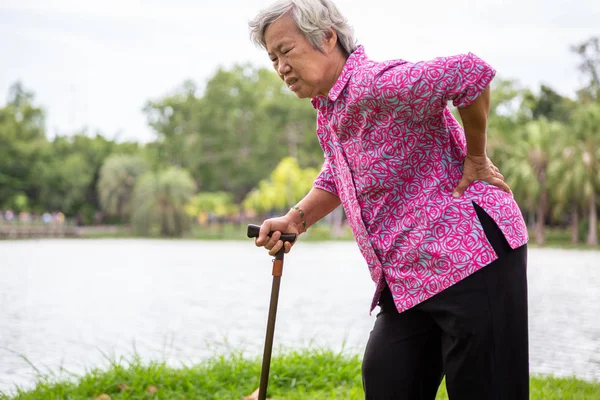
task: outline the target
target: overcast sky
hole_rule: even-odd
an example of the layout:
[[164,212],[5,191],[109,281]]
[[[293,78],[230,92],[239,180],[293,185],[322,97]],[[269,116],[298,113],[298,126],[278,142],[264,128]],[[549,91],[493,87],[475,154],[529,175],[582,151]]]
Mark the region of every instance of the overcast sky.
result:
[[[48,135],[71,133],[85,127],[92,133],[98,130],[107,137],[145,141],[154,139],[141,110],[147,100],[160,98],[180,86],[185,79],[191,79],[201,86],[218,68],[249,61],[260,66],[270,66],[267,55],[248,41],[247,23],[269,0],[0,0],[0,105],[5,105],[9,86],[18,80],[35,93],[37,102],[46,110]],[[565,95],[571,95],[583,83],[576,67],[578,58],[569,51],[569,46],[600,34],[600,0],[419,0],[339,0],[335,2],[354,27],[359,43],[364,45],[368,56],[376,60],[399,58],[414,61],[470,51],[483,58],[498,70],[498,77],[517,79],[522,85],[533,88],[544,82]]]

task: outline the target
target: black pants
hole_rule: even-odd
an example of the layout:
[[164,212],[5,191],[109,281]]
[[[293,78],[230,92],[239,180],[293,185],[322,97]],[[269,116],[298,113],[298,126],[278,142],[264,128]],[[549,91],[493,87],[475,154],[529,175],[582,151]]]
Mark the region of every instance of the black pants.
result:
[[363,384],[367,400],[434,400],[444,374],[450,400],[520,400],[529,399],[528,331],[527,280],[526,274],[527,246],[513,250],[493,220],[479,207],[475,205],[477,213],[490,242],[499,256],[497,260],[456,284],[418,305],[402,313],[397,313],[389,288],[384,289],[380,302],[380,310],[366,348],[363,361]]

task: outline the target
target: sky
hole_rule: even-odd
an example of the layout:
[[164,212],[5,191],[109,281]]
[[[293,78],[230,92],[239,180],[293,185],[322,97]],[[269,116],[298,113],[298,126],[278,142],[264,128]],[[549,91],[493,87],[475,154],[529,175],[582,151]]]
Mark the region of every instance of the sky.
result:
[[[71,134],[85,129],[90,135],[99,132],[110,139],[146,142],[154,140],[155,134],[148,126],[142,110],[147,101],[159,99],[177,90],[186,79],[191,79],[201,87],[219,67],[229,68],[235,64],[249,62],[257,66],[271,67],[267,54],[249,41],[247,22],[273,0],[0,0],[0,106],[5,105],[9,87],[18,80],[35,95],[35,102],[45,110],[48,136]],[[497,69],[497,77],[517,80],[522,86],[536,89],[542,82],[571,97],[584,82],[577,68],[578,58],[568,48],[600,33],[600,0],[420,0],[337,0],[335,2],[354,28],[359,44],[364,45],[367,55],[374,60],[401,59],[415,61],[472,51]]]

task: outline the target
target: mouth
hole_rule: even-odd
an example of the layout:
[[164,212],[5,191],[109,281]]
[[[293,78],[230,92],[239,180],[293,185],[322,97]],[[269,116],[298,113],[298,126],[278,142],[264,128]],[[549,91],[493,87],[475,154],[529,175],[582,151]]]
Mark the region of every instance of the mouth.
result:
[[296,78],[289,78],[285,80],[285,82],[289,90],[293,91],[297,88],[299,80]]

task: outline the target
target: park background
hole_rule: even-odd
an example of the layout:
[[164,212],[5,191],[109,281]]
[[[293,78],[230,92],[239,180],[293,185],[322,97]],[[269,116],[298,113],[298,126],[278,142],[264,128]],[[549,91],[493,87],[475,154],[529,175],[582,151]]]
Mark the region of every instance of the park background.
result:
[[[0,374],[1,390],[11,391],[15,383],[30,388],[35,379],[48,377],[30,366],[48,362],[48,371],[58,371],[63,357],[71,370],[83,371],[99,361],[90,352],[115,351],[116,358],[129,352],[121,342],[144,338],[136,322],[125,332],[111,331],[118,342],[100,339],[103,330],[125,318],[116,309],[155,307],[182,289],[182,302],[157,314],[179,315],[174,327],[160,325],[157,343],[171,336],[187,344],[174,354],[177,362],[189,356],[195,365],[208,358],[205,344],[186,339],[187,322],[205,314],[206,322],[195,328],[199,336],[222,343],[220,335],[234,335],[235,347],[244,343],[245,327],[221,317],[219,333],[210,331],[208,313],[226,293],[231,309],[237,309],[248,300],[236,297],[243,293],[255,301],[253,350],[259,347],[266,317],[269,258],[244,237],[246,225],[284,213],[310,189],[324,159],[315,134],[316,112],[308,101],[296,100],[270,67],[267,55],[248,41],[247,21],[271,1],[102,1],[0,1],[0,92],[5,94],[0,106],[0,239],[0,268],[5,279],[0,319],[0,358],[8,360]],[[539,273],[533,292],[551,298],[562,313],[545,313],[541,298],[532,297],[532,308],[545,316],[539,339],[567,357],[557,365],[540,363],[534,372],[576,376],[589,382],[600,378],[600,326],[589,321],[599,314],[600,256],[598,244],[600,175],[600,4],[590,1],[528,1],[403,3],[381,1],[338,1],[370,57],[379,60],[398,58],[414,61],[472,51],[498,70],[492,85],[492,106],[488,128],[488,154],[511,186],[531,233],[533,273]],[[334,264],[355,265],[353,287],[361,328],[345,320],[331,341],[315,342],[333,347],[350,337],[357,354],[373,320],[364,312],[372,290],[341,207],[309,230],[297,251],[296,266]],[[43,339],[30,333],[40,326],[55,330],[57,319],[69,323],[90,310],[60,308],[91,295],[89,308],[100,307],[101,324],[83,337],[56,332],[56,343],[44,348]],[[317,319],[326,328],[328,314],[316,304],[298,317],[286,346],[294,347],[322,333],[300,333]],[[163,281],[171,276],[183,278],[193,268],[207,293],[198,295],[198,286],[172,288]],[[308,298],[322,296],[327,287],[305,282],[298,272],[293,285],[309,288]],[[132,295],[112,302],[101,295],[138,290],[143,299],[167,293],[148,303]],[[297,311],[304,294],[291,290],[288,304],[284,293],[283,306]],[[60,293],[67,297],[54,308],[55,319],[40,311]],[[152,346],[142,348],[144,363],[156,359]],[[70,352],[61,339],[75,340],[78,351]],[[299,365],[307,365],[315,354],[299,355]],[[333,291],[339,306],[349,291]],[[90,397],[113,389],[92,387]],[[547,347],[539,360],[557,356]],[[10,334],[21,323],[29,333]],[[316,269],[309,279],[322,279],[323,270]],[[562,333],[554,335],[546,328],[551,324]],[[560,276],[562,268],[570,268],[568,279]],[[195,306],[186,311],[185,304],[195,298]],[[115,385],[113,396],[125,396]]]

